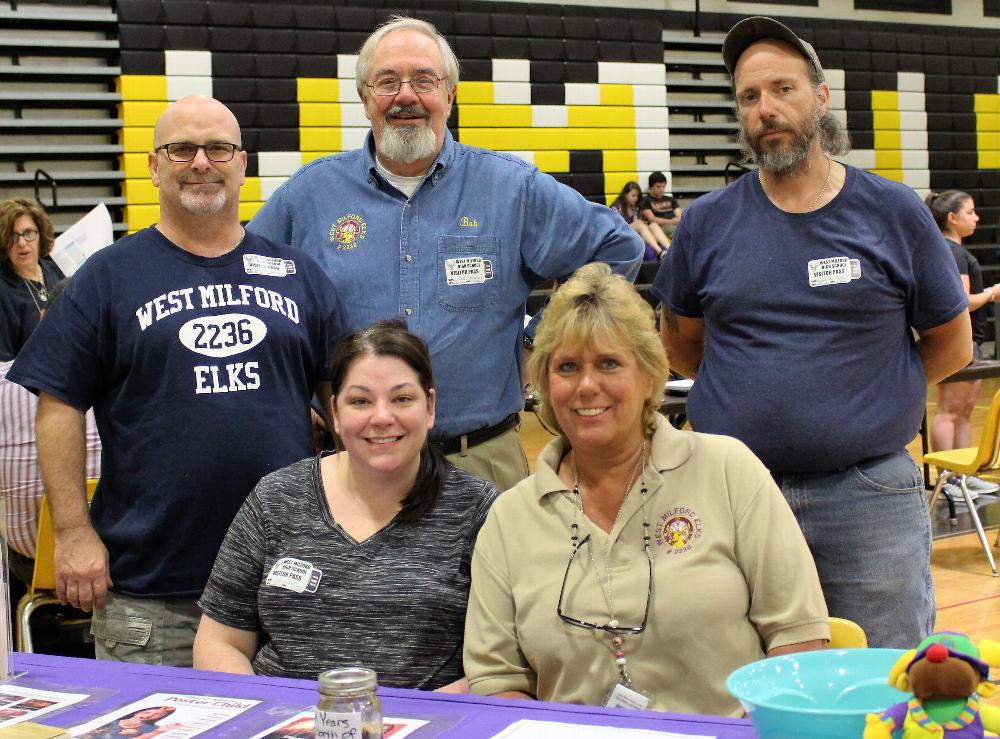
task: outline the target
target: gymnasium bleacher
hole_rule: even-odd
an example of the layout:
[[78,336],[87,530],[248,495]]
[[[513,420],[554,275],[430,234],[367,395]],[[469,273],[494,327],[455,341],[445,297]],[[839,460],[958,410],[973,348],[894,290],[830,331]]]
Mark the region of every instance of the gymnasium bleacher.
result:
[[[717,12],[617,7],[461,0],[416,0],[410,3],[302,0],[283,4],[228,0],[106,0],[27,3],[10,0],[0,5],[0,197],[29,194],[37,187],[60,230],[101,200],[111,208],[118,233],[139,229],[157,220],[156,191],[148,182],[146,160],[156,116],[172,100],[192,93],[211,94],[227,103],[239,117],[251,156],[240,216],[247,220],[294,169],[313,158],[360,145],[368,128],[353,82],[355,52],[372,28],[396,12],[431,20],[448,37],[460,59],[463,78],[449,124],[458,141],[517,153],[594,201],[608,202],[628,179],[644,183],[649,171],[663,170],[681,204],[723,185],[725,165],[739,159],[728,77],[718,56],[723,32],[743,15],[718,11],[726,2],[702,3]],[[778,16],[815,46],[828,72],[834,112],[846,122],[855,146],[847,161],[924,191],[957,187],[973,194],[982,220],[969,245],[983,265],[987,282],[1000,279],[996,229],[1000,217],[1000,28],[998,2],[985,0],[978,25],[964,25],[941,0],[894,4],[885,0],[854,0],[855,15],[882,10],[880,20],[815,16],[816,1],[786,1],[760,10]],[[53,203],[49,177],[35,175],[40,168],[58,185],[58,202]]]

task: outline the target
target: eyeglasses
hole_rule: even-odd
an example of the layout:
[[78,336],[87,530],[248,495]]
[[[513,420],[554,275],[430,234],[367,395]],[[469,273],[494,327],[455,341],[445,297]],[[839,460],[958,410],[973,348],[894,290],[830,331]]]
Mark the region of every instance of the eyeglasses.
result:
[[403,84],[409,84],[414,93],[420,94],[432,92],[438,88],[441,81],[446,78],[429,75],[421,75],[407,80],[402,80],[392,77],[379,78],[372,84],[365,83],[366,87],[372,88],[374,94],[380,96],[393,96],[399,93]]
[[557,614],[562,621],[571,625],[592,630],[599,630],[612,634],[638,634],[643,632],[647,624],[651,600],[652,582],[652,558],[648,544],[643,547],[647,558],[649,578],[648,582],[645,609],[641,625],[631,627],[615,626],[608,624],[601,625],[574,618],[563,613],[562,607],[566,585],[572,565],[579,551],[591,538],[588,533],[578,545],[574,540],[572,551],[567,565],[562,584],[557,605]]
[[154,151],[164,150],[170,161],[180,163],[192,161],[197,155],[199,149],[204,151],[206,156],[210,161],[218,163],[232,161],[237,150],[241,152],[242,148],[239,144],[225,143],[211,143],[202,145],[183,142],[174,142],[155,147]]
[[10,248],[17,244],[17,243],[22,237],[26,242],[31,243],[37,240],[39,236],[39,232],[35,229],[26,229],[21,232],[11,232],[7,246]]

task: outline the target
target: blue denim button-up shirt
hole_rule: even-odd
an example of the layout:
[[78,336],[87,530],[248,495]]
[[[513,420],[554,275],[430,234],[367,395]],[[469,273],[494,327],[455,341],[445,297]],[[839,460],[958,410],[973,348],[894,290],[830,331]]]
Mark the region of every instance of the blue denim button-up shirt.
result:
[[318,159],[300,168],[271,196],[247,227],[257,234],[303,249],[316,260],[338,289],[348,330],[354,331],[382,318],[400,317],[428,344],[436,377],[437,409],[433,439],[447,439],[496,423],[522,408],[521,339],[526,298],[541,281],[569,275],[587,262],[603,261],[633,281],[643,253],[642,241],[616,212],[591,201],[515,156],[461,145],[446,131],[443,148],[418,189],[408,199],[377,172],[371,132],[363,148]]

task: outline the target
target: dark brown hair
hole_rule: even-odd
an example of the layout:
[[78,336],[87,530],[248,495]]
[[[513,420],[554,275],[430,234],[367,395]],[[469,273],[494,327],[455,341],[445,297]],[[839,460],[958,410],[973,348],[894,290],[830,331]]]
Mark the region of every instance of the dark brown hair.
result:
[[[356,331],[341,341],[335,349],[332,357],[331,384],[334,396],[338,395],[348,371],[355,361],[364,356],[393,357],[405,362],[415,373],[424,392],[429,395],[434,385],[433,373],[429,353],[425,343],[409,330],[405,322],[400,319],[379,320],[366,328]],[[440,497],[448,471],[448,462],[438,448],[426,441],[420,453],[420,463],[414,486],[404,499],[399,519],[402,523],[415,521],[432,509]]]
[[948,215],[953,213],[957,214],[971,196],[966,192],[952,189],[928,194],[924,202],[928,206],[939,229],[943,234],[949,230]]
[[35,221],[39,235],[39,259],[47,257],[51,251],[54,241],[53,227],[50,219],[41,205],[36,200],[27,198],[13,198],[6,200],[0,201],[0,267],[8,262],[8,249],[15,222],[23,216],[28,215]]

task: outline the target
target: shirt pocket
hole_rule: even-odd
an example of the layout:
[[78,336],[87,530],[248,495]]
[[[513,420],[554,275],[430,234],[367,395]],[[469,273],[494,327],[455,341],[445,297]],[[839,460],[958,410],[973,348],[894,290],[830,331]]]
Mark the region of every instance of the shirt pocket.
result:
[[438,237],[436,268],[437,272],[437,293],[439,306],[448,311],[463,312],[485,311],[496,303],[499,263],[498,236],[489,234],[470,236],[455,236],[443,235]]

